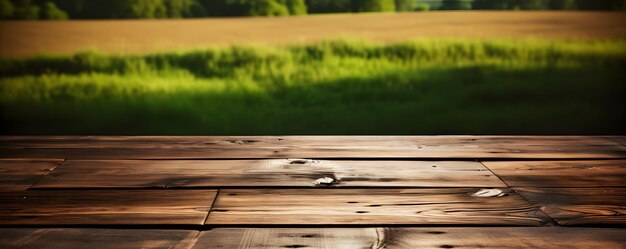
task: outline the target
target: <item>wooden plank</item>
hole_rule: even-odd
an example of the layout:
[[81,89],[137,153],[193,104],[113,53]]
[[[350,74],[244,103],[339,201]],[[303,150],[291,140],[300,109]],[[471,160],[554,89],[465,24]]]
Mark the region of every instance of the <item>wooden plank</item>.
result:
[[515,188],[516,191],[534,204],[541,206],[541,210],[558,222],[558,224],[566,226],[599,225],[612,225],[621,226],[626,225],[626,192],[626,188]]
[[544,225],[547,221],[544,215],[518,195],[506,189],[502,190],[505,196],[481,197],[473,196],[481,189],[453,188],[443,189],[229,189],[221,190],[215,202],[206,224],[213,225],[235,224],[240,225],[246,224],[299,225],[354,224],[413,224],[478,225],[516,225],[537,226]]
[[622,146],[626,146],[626,136],[609,136],[611,137],[607,137],[610,139],[622,145]]
[[547,227],[498,227],[494,228],[220,228],[208,231],[202,232],[193,249],[204,248],[208,249],[227,248],[252,249],[275,248],[377,248],[411,249],[430,248],[532,248],[555,249],[568,248],[572,249],[593,248],[623,248],[626,243],[626,229],[574,228]]
[[26,190],[54,168],[63,163],[64,160],[45,159],[41,160],[27,159],[0,159],[0,191],[15,190],[13,191]]
[[490,169],[510,186],[519,187],[600,187],[609,186],[626,187],[626,160],[597,160],[595,161],[514,161],[484,162],[482,163]]
[[597,158],[626,158],[626,147],[619,144],[610,137],[576,136],[282,136],[272,137],[268,136],[232,137],[217,136],[201,137],[117,137],[105,136],[101,137],[47,136],[2,136],[0,140],[0,157],[54,157],[76,159],[223,159],[290,158],[473,158],[477,159],[496,158],[540,158],[544,159]]
[[199,232],[188,230],[152,230],[130,229],[74,229],[52,228],[41,229],[25,228],[0,229],[0,248],[13,249],[81,249],[85,248],[104,249],[134,249],[138,248],[149,249],[158,249],[185,248],[184,245],[193,243]]
[[377,187],[505,187],[507,186],[479,162],[457,161],[339,161],[292,159],[275,159],[272,160],[70,160],[40,181],[34,188],[98,188],[121,187],[130,188],[153,187],[198,187],[255,186],[323,187],[329,186],[344,187],[364,186]]
[[0,224],[5,225],[126,225],[162,224],[169,225],[200,225],[204,222],[216,193],[216,190],[61,190],[53,190],[47,191],[35,190],[18,192],[6,192],[0,193]]
[[72,229],[52,228],[42,229],[24,228],[0,229],[0,248],[15,249],[54,249],[61,248],[72,249],[85,248],[120,249],[143,248],[152,249],[167,248],[206,249],[229,248],[249,249],[278,248],[403,248],[409,249],[430,248],[540,248],[548,249],[565,248],[621,248],[626,242],[626,230],[620,229],[538,227],[533,228],[519,227],[505,227],[501,228],[220,228],[202,232],[183,230],[172,230],[112,229]]

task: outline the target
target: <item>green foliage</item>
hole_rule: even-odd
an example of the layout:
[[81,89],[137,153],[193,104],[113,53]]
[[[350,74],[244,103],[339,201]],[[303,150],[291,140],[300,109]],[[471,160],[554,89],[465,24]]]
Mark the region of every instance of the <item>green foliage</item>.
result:
[[69,19],[67,13],[60,9],[52,2],[46,2],[43,6],[41,10],[41,14],[40,17],[41,19],[52,20],[65,20]]
[[395,11],[395,0],[352,0],[352,8],[354,12],[384,12]]
[[514,0],[514,5],[513,3],[514,8],[518,8],[524,10],[540,10],[547,9],[548,7],[548,0]]
[[429,11],[430,7],[430,5],[426,4],[416,4],[415,9],[414,7],[414,11]]
[[396,11],[400,12],[405,11],[414,11],[416,8],[416,1],[414,0],[395,0]]
[[175,19],[182,18],[189,18],[206,17],[207,13],[203,5],[197,0],[163,0],[164,9],[166,10],[166,17]]
[[303,0],[202,0],[200,1],[205,7],[209,16],[274,16],[297,15],[301,15],[306,14],[307,10]]
[[290,14],[287,6],[279,1],[281,0],[250,0],[250,8],[247,15],[252,16],[286,16]]
[[307,13],[307,7],[305,1],[306,0],[279,0],[279,2],[286,6],[288,10],[290,15],[306,15]]
[[352,12],[352,0],[306,0],[306,4],[308,8],[309,13],[329,13],[348,12]]
[[11,1],[7,0],[0,0],[0,19],[8,19],[13,17],[15,9],[13,4]]
[[472,9],[479,9],[500,10],[504,10],[509,9],[512,7],[511,2],[510,0],[475,0],[472,4]]
[[16,19],[21,19],[34,20],[39,19],[40,7],[29,0],[15,0],[13,1],[14,9],[13,18]]
[[0,19],[103,19],[126,18],[187,18],[213,16],[269,16],[302,15],[309,13],[366,12],[407,11],[424,11],[430,9],[455,10],[482,9],[539,10],[549,9],[554,10],[626,10],[626,0],[437,0],[432,1],[410,0],[0,0]]
[[[150,19],[155,18],[163,18],[167,16],[167,9],[164,4],[163,0],[135,0],[130,3],[128,7],[125,6],[125,10],[121,13],[125,13],[124,18],[146,18]],[[130,1],[125,0],[125,3]]]
[[166,53],[137,56],[111,56],[94,53],[85,53],[64,57],[42,57],[19,60],[0,60],[0,120],[3,134],[170,134],[220,135],[277,134],[515,134],[625,134],[626,115],[623,111],[626,76],[623,72],[626,61],[626,41],[563,41],[515,40],[491,41],[425,40],[395,44],[381,45],[358,42],[333,42],[276,48],[233,47],[181,53]]
[[472,8],[472,1],[470,0],[443,0],[443,3],[441,9],[444,10],[468,10]]

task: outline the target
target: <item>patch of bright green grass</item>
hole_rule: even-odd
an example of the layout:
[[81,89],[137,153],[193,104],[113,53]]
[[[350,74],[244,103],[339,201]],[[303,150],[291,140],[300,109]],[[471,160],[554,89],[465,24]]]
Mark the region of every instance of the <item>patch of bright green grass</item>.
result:
[[0,117],[6,134],[189,134],[207,135],[228,134],[550,134],[625,134],[626,96],[626,41],[580,41],[506,40],[492,41],[424,40],[388,45],[340,41],[298,46],[272,48],[252,47],[231,47],[197,51],[155,54],[139,56],[105,55],[89,52],[68,56],[43,56],[29,59],[0,61]]

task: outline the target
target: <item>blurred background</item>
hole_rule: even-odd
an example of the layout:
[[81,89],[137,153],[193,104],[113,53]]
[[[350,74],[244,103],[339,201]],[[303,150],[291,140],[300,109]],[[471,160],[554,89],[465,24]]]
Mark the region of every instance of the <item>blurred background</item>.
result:
[[626,0],[0,0],[0,134],[131,135],[213,135],[448,134],[626,134]]

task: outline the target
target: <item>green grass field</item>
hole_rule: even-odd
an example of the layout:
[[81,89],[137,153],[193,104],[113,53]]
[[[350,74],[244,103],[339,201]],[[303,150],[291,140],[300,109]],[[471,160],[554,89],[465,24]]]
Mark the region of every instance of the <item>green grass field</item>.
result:
[[43,56],[27,59],[6,59],[0,62],[0,115],[4,134],[169,134],[173,135],[322,134],[626,134],[626,41],[472,40],[423,40],[388,45],[342,41],[286,47],[228,47],[197,51],[153,54],[140,56],[118,55],[105,55],[89,52],[68,56]]

